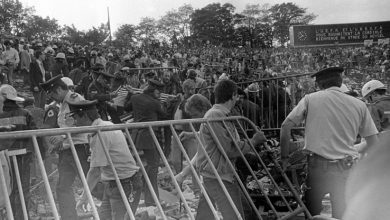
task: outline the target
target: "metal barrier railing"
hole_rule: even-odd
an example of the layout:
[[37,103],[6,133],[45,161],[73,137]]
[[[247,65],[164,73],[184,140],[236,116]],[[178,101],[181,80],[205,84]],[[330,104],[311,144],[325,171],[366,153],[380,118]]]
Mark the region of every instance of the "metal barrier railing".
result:
[[304,91],[309,89],[307,88],[299,88],[303,82],[301,81],[312,81],[309,77],[310,73],[306,73],[302,74],[289,74],[285,76],[269,78],[265,78],[258,80],[237,83],[239,87],[246,91],[247,95],[247,99],[242,102],[251,102],[258,106],[257,111],[252,110],[249,103],[243,104],[243,115],[251,120],[261,128],[279,128],[289,113],[304,95],[311,91]]
[[[213,204],[212,200],[201,180],[201,176],[197,172],[180,139],[174,128],[174,125],[185,124],[189,125],[198,144],[198,152],[202,151],[211,167],[213,173],[231,206],[236,214],[238,219],[243,219],[239,211],[225,186],[224,182],[218,172],[210,157],[206,151],[201,135],[195,129],[194,124],[200,124],[208,129],[218,150],[226,161],[233,174],[237,180],[244,196],[248,201],[255,214],[257,219],[263,219],[263,215],[248,191],[245,182],[241,181],[239,174],[236,170],[230,155],[226,152],[212,126],[213,123],[220,123],[223,128],[227,130],[228,135],[233,141],[234,146],[239,155],[243,160],[246,166],[261,192],[261,196],[266,200],[266,204],[277,219],[287,219],[302,213],[311,218],[310,214],[301,199],[297,188],[291,182],[286,174],[278,164],[277,159],[273,157],[272,161],[276,166],[277,172],[282,176],[282,180],[286,185],[294,200],[296,208],[292,207],[290,201],[279,186],[280,182],[277,182],[269,171],[267,165],[260,156],[260,152],[272,150],[267,144],[260,148],[252,145],[244,127],[249,127],[256,131],[256,125],[246,118],[242,117],[228,117],[230,118],[210,119],[194,119],[170,121],[163,121],[123,124],[111,125],[109,126],[81,127],[37,130],[0,133],[0,140],[9,139],[31,138],[33,142],[35,154],[38,160],[44,183],[54,219],[59,219],[59,215],[56,207],[54,198],[51,190],[50,185],[39,149],[37,138],[59,135],[66,135],[71,144],[71,151],[76,163],[77,168],[84,190],[87,194],[88,200],[91,205],[94,218],[99,220],[99,215],[81,166],[71,134],[78,133],[95,133],[102,144],[103,149],[112,170],[124,204],[130,219],[135,220],[135,215],[130,207],[129,200],[125,194],[110,154],[109,149],[102,137],[102,133],[111,131],[120,130],[124,133],[128,141],[129,147],[142,173],[147,186],[151,193],[154,201],[163,219],[168,219],[166,214],[148,176],[146,169],[142,162],[141,157],[137,152],[137,148],[130,134],[129,130],[138,129],[147,129],[151,136],[164,165],[167,169],[169,175],[181,201],[183,202],[186,214],[191,220],[195,218],[179,184],[176,180],[167,158],[156,136],[154,129],[160,127],[169,127],[172,132],[174,140],[178,143],[179,148],[190,167],[191,172],[199,186],[202,194],[215,219],[221,219]],[[245,157],[228,126],[229,124],[235,126],[238,132],[242,134],[241,138],[250,144],[251,152],[257,157],[265,176],[269,178],[272,184],[281,200],[288,209],[287,213],[278,210],[263,186],[259,180],[259,178]],[[8,219],[13,219],[9,198],[6,198]],[[4,174],[0,168],[1,186],[4,190],[5,183],[3,180]],[[27,210],[23,209],[26,218]],[[20,179],[17,179],[18,183],[21,187]],[[14,169],[18,170],[17,165]],[[19,192],[23,192],[21,188]]]
[[[305,94],[315,91],[314,84],[314,80],[309,77],[313,73],[293,74],[291,73],[286,76],[267,78],[256,80],[241,82],[237,83],[238,87],[245,91],[245,95],[238,105],[241,109],[240,114],[254,122],[258,126],[265,129],[273,129],[277,130],[281,125],[289,113]],[[213,87],[201,88],[198,92],[205,96],[210,100],[212,100]],[[307,83],[310,85],[302,85]]]

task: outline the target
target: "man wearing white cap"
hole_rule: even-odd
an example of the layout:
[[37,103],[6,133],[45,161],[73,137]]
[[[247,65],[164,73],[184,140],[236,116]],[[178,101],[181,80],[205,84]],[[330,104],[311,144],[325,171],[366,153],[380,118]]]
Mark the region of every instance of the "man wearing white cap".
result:
[[[37,128],[32,116],[28,111],[20,107],[17,103],[25,100],[18,96],[16,90],[10,85],[5,84],[0,87],[0,105],[2,112],[0,115],[0,125],[6,127],[13,131],[32,130]],[[30,173],[30,164],[32,160],[33,147],[31,139],[27,138],[23,139],[12,139],[10,138],[1,140],[0,145],[0,151],[5,150],[27,149],[27,153],[22,155],[18,155],[17,159],[23,192],[25,201],[29,201]],[[23,219],[22,205],[20,200],[19,191],[17,185],[16,179],[14,176],[12,191],[10,196],[11,204],[14,215],[14,219]],[[44,150],[43,148],[39,150],[44,156]],[[26,207],[28,211],[28,203],[26,203]],[[38,145],[42,147],[42,144]]]
[[390,130],[390,96],[386,94],[387,88],[383,83],[377,80],[371,80],[365,84],[362,88],[362,95],[365,100],[369,103],[368,106],[372,117],[378,130],[379,131]]

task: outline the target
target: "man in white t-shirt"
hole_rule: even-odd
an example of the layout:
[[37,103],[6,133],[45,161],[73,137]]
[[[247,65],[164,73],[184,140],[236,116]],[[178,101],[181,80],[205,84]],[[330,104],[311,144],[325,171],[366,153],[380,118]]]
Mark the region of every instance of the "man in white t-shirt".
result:
[[[91,159],[90,168],[87,175],[87,183],[92,191],[100,180],[105,184],[103,199],[99,211],[99,215],[101,219],[124,219],[126,212],[125,204],[122,198],[115,180],[114,168],[120,181],[126,196],[126,202],[129,202],[134,214],[136,210],[140,199],[142,184],[141,174],[138,172],[139,168],[136,163],[130,151],[123,133],[121,130],[114,130],[101,132],[101,138],[98,133],[89,134],[91,151]],[[75,119],[76,126],[102,126],[113,125],[113,122],[105,121],[101,119],[96,106],[97,101],[92,101],[84,100],[81,101],[69,103],[70,111],[69,115]],[[81,198],[77,205],[77,209],[88,203],[86,194],[84,192]],[[107,151],[112,162],[112,165],[104,152]]]

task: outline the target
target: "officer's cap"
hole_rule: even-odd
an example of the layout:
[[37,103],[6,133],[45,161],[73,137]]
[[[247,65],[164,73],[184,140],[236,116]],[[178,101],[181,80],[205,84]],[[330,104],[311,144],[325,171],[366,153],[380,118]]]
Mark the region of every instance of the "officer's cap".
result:
[[89,101],[91,100],[82,100],[78,101],[68,101],[69,109],[70,109],[70,113],[74,113],[79,112],[91,110],[96,110],[97,108],[96,109],[97,100]]
[[56,85],[60,84],[60,82],[64,82],[62,80],[63,75],[61,74],[59,75],[58,75],[54,77],[43,83],[40,83],[40,85],[45,91],[49,91],[53,89],[52,88]]
[[93,72],[98,73],[102,73],[104,70],[104,66],[102,64],[98,63],[94,64],[91,68]]
[[152,87],[159,90],[163,89],[164,85],[163,83],[159,82],[159,81],[154,79],[150,79],[148,82],[150,87]]
[[330,67],[321,70],[311,75],[311,77],[316,77],[316,80],[329,78],[337,76],[340,76],[341,74],[344,70],[342,67]]
[[155,76],[155,73],[152,71],[145,73],[145,77],[147,77],[151,78]]

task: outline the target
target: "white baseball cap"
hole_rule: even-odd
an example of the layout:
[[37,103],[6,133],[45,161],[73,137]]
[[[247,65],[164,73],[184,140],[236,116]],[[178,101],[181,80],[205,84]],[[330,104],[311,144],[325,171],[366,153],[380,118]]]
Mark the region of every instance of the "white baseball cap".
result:
[[68,77],[62,77],[61,80],[68,86],[74,86],[74,84],[72,80],[73,79],[71,79]]
[[58,59],[65,59],[65,54],[63,53],[58,53],[55,58]]
[[11,100],[16,101],[22,102],[26,100],[25,99],[17,96],[17,92],[15,88],[12,86],[7,84],[3,84],[5,85],[0,86],[0,94],[7,99]]

